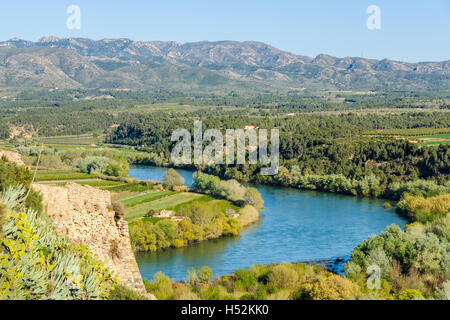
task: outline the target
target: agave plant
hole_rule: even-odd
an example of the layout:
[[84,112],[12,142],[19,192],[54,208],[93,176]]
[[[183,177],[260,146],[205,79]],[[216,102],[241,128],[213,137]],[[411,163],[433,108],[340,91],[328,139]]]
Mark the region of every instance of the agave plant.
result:
[[0,299],[49,299],[56,300],[79,299],[98,299],[106,296],[110,285],[116,283],[109,271],[93,258],[91,253],[85,248],[74,245],[68,239],[57,234],[50,218],[44,213],[40,213],[29,209],[20,211],[25,199],[26,190],[23,186],[9,187],[0,197],[6,204],[8,208],[8,214],[3,226],[4,238],[0,240]]

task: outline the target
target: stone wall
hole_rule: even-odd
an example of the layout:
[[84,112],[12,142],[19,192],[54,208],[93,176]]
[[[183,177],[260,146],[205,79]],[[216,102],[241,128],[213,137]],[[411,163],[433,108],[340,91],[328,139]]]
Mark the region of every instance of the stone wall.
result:
[[143,294],[146,292],[130,243],[127,222],[120,218],[115,217],[115,213],[112,209],[109,192],[68,182],[67,186],[59,187],[36,184],[32,187],[43,195],[43,207],[53,221],[58,233],[69,238],[73,242],[77,244],[83,244],[114,273],[122,284]]

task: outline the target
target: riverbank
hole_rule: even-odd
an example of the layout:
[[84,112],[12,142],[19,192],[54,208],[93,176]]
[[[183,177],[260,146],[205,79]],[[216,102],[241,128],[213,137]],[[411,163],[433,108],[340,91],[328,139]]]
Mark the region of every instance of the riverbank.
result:
[[[260,215],[255,205],[262,206],[263,200],[256,189],[244,187],[236,181],[221,181],[217,178],[215,190],[222,190],[217,193],[201,187],[200,176],[196,180],[198,185],[194,188],[182,187],[184,191],[168,190],[163,190],[121,200],[125,206],[126,218],[130,223],[130,232],[133,248],[138,252],[155,252],[163,249],[184,247],[193,244],[223,237],[237,236],[244,228],[258,221]],[[179,180],[180,186],[185,180],[174,171],[170,173]],[[166,185],[168,174],[164,173],[164,185]]]
[[[223,276],[241,268],[249,268],[254,264],[266,265],[272,263],[311,261],[328,260],[340,257],[347,257],[356,246],[372,234],[378,234],[391,224],[403,226],[408,220],[396,214],[394,209],[383,209],[383,200],[353,197],[313,191],[306,191],[290,188],[259,185],[255,186],[264,200],[265,209],[257,222],[242,230],[239,236],[214,239],[205,242],[192,244],[188,247],[174,248],[153,253],[137,253],[136,257],[143,277],[150,280],[158,271],[162,271],[172,279],[179,281],[186,279],[187,271],[192,267],[199,268],[206,265],[214,271],[214,276]],[[130,175],[138,179],[160,180],[167,169],[158,167],[131,166]],[[176,170],[188,184],[192,179],[192,171]],[[343,267],[335,267],[338,274]]]
[[[450,185],[442,185],[430,180],[424,180],[418,179],[413,181],[401,182],[394,182],[388,185],[383,185],[375,175],[365,176],[360,179],[349,179],[341,174],[319,175],[305,175],[299,174],[293,167],[291,170],[281,167],[277,175],[273,177],[268,177],[256,176],[251,179],[245,178],[239,178],[244,176],[236,174],[231,177],[224,176],[220,170],[218,171],[214,168],[207,167],[206,170],[202,170],[203,173],[215,175],[222,179],[235,179],[241,183],[246,184],[293,188],[300,190],[306,190],[330,193],[363,198],[371,198],[389,201],[391,205],[401,200],[404,194],[410,194],[419,195],[426,197],[446,194],[450,193]],[[163,166],[155,166],[162,169],[173,168],[194,172],[200,169],[192,165],[187,165],[177,166],[173,164],[167,164]],[[145,167],[148,165],[131,165],[134,167]]]

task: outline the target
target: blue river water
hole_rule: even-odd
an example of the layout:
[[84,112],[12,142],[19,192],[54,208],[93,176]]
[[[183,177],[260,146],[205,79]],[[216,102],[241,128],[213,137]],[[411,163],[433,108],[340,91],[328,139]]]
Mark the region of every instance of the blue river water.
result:
[[[189,269],[193,267],[197,269],[205,265],[210,267],[216,275],[229,274],[240,268],[248,268],[255,264],[263,264],[289,262],[299,262],[324,259],[348,258],[353,248],[372,234],[378,234],[391,224],[404,225],[406,220],[395,213],[393,209],[385,210],[382,205],[386,201],[311,191],[306,191],[289,188],[257,185],[257,187],[265,202],[265,210],[261,212],[261,218],[259,222],[247,228],[238,237],[216,239],[177,249],[170,249],[154,253],[137,253],[136,257],[142,276],[147,279],[152,279],[154,274],[161,271],[172,279],[179,281],[185,280]],[[138,179],[161,181],[167,169],[154,167],[137,166],[130,168],[130,175]],[[186,186],[192,185],[192,171],[176,170],[184,177]]]

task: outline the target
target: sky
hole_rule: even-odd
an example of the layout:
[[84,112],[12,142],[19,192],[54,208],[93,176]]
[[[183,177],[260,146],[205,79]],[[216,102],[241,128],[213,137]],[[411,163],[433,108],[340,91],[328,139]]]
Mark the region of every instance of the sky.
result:
[[[0,42],[14,37],[35,41],[43,36],[74,37],[86,37],[94,39],[115,38],[127,38],[145,41],[155,40],[184,42],[229,40],[242,41],[261,41],[290,52],[313,57],[321,53],[342,57],[351,56],[380,59],[387,58],[409,62],[450,60],[450,0],[368,0],[317,0],[313,1],[293,0],[268,1],[264,0],[131,0],[124,1],[104,0],[57,0],[49,1],[0,0]],[[68,29],[67,24],[68,16],[67,9],[71,4],[80,7],[80,29]],[[366,23],[370,16],[366,11],[371,4],[380,8],[380,29],[369,29]]]

